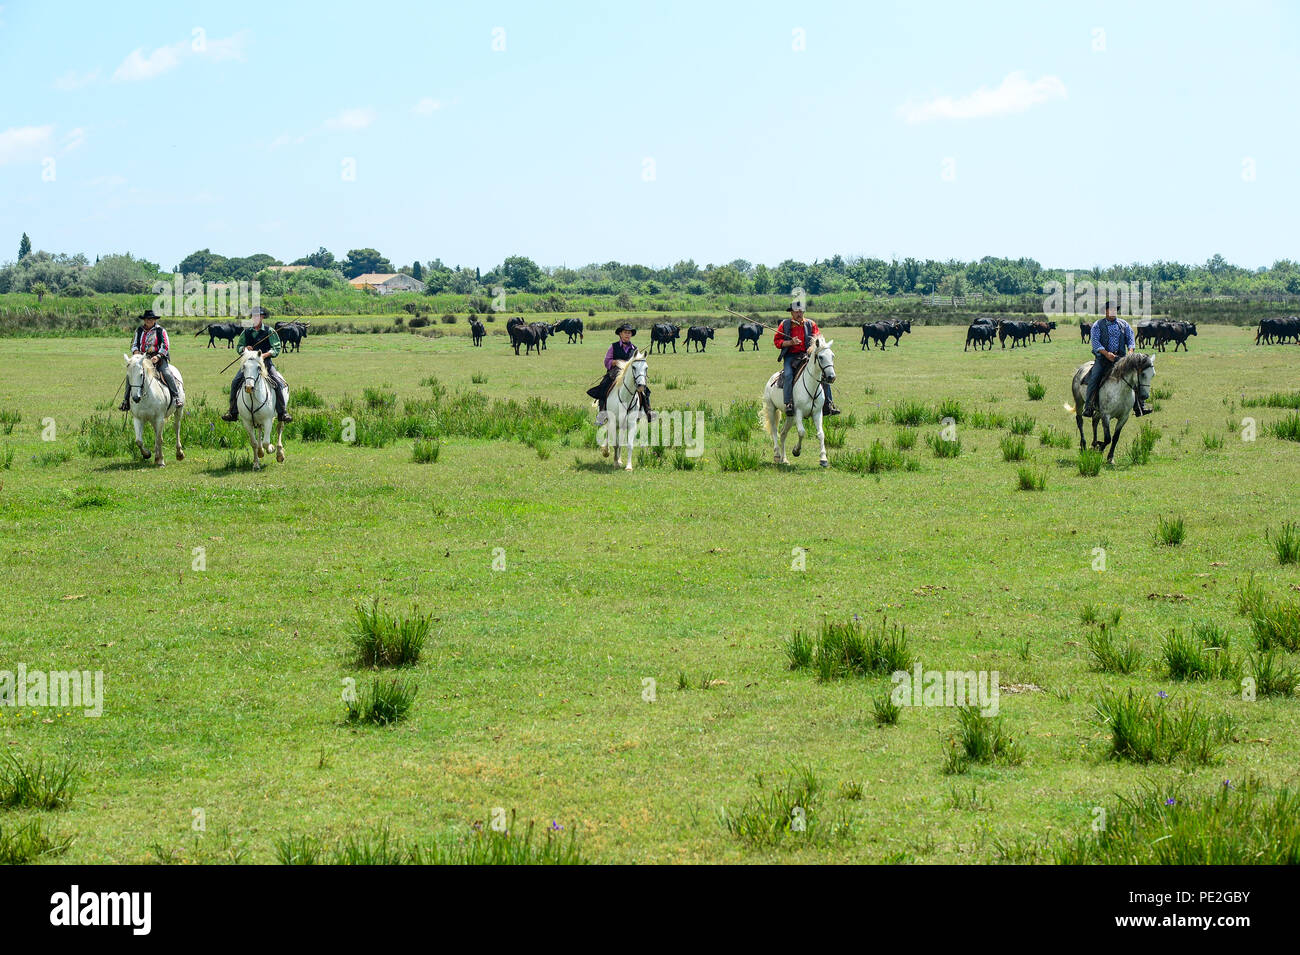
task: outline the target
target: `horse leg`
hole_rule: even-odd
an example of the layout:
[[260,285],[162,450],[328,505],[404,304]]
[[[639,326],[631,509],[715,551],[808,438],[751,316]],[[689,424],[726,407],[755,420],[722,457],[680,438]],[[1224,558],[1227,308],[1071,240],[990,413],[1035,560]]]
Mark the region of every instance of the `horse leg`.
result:
[[165,417],[157,417],[153,420],[154,438],[155,438],[154,457],[155,463],[157,467],[161,467],[165,466],[163,450],[163,433],[165,425]]
[[283,463],[285,459],[284,452],[282,432],[284,423],[277,419],[275,444],[276,450],[276,459],[278,463]]
[[181,441],[181,429],[182,423],[181,421],[184,411],[183,407],[176,410],[174,423],[175,427],[176,449],[176,459],[180,461],[184,460],[185,456]]
[[802,444],[805,434],[802,413],[797,404],[794,421],[798,437],[796,444],[791,453],[795,457],[799,457],[802,449]]
[[794,424],[794,418],[787,415],[784,419],[780,430],[779,459],[777,463],[787,465],[790,463],[785,452],[785,445],[789,431]]
[[826,468],[829,466],[826,450],[823,423],[823,414],[815,395],[814,402],[813,421],[817,437],[819,441],[819,463],[821,467]]
[[1109,451],[1107,458],[1108,462],[1113,464],[1113,457],[1116,446],[1127,416],[1125,416],[1118,421],[1111,440]]
[[246,431],[249,437],[253,452],[253,458],[252,467],[254,471],[259,470],[261,466],[260,461],[262,454],[261,445],[258,439],[256,431],[256,425],[251,416],[246,424]]
[[[1082,426],[1083,416],[1076,410],[1076,425],[1079,433],[1080,441],[1080,450],[1086,449],[1086,442]],[[1076,398],[1076,403],[1078,403],[1080,399]],[[1082,405],[1076,405],[1080,407]]]
[[634,439],[637,423],[637,416],[633,414],[629,414],[626,420],[626,435],[625,439],[626,455],[626,461],[625,470],[629,471],[633,471],[633,459]]
[[149,453],[145,451],[143,444],[143,423],[141,419],[133,415],[133,424],[135,435],[135,443],[143,459],[147,461],[150,457]]

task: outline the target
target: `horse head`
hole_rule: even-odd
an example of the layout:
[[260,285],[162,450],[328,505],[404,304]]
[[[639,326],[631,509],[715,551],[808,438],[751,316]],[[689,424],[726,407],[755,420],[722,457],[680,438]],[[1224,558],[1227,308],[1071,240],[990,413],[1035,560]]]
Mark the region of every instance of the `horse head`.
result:
[[836,374],[834,366],[834,357],[831,348],[833,341],[828,341],[819,334],[814,337],[810,354],[810,358],[820,373],[821,379],[832,384],[836,379]]
[[260,354],[246,350],[242,360],[241,368],[244,390],[248,393],[252,393],[258,378],[266,375],[266,370]]
[[127,370],[127,387],[132,403],[137,403],[141,401],[144,395],[144,391],[155,370],[153,364],[145,359],[143,354],[138,353],[130,356],[123,354]]
[[634,384],[638,390],[645,389],[648,371],[648,364],[645,352],[638,351],[629,362],[629,369],[633,377]]

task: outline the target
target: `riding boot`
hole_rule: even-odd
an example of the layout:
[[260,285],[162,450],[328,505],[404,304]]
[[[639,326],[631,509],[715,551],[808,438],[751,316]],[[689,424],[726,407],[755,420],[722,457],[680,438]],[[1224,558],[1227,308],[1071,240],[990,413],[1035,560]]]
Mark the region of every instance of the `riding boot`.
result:
[[130,410],[130,389],[129,384],[126,384],[124,392],[124,396],[118,410],[126,412]]
[[227,412],[221,416],[222,420],[230,422],[238,420],[237,401],[238,390],[242,380],[242,375],[239,375],[232,384],[229,397],[229,407]]
[[277,414],[277,419],[282,422],[290,422],[293,420],[286,407],[284,393],[278,382],[274,383]]
[[828,385],[824,384],[823,389],[825,397],[823,408],[823,416],[832,416],[839,415],[841,412],[835,405],[832,399],[831,389]]

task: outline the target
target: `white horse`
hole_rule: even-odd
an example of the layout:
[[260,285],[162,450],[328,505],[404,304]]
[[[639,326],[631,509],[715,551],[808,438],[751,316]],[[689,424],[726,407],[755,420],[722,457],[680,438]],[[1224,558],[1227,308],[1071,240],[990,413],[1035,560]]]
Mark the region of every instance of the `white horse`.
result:
[[[143,355],[138,353],[130,356],[124,355],[126,366],[126,384],[135,433],[135,444],[145,461],[153,459],[158,467],[164,466],[162,436],[166,418],[175,416],[176,458],[179,462],[185,457],[181,442],[181,422],[183,415],[184,390],[182,377],[175,365],[171,366],[181,405],[172,400],[170,392],[154,364]],[[145,422],[152,424],[154,435],[154,448],[152,452],[146,450],[143,444]]]
[[615,466],[621,465],[621,453],[626,450],[626,470],[633,470],[634,437],[640,422],[646,414],[641,410],[648,372],[646,354],[638,350],[630,360],[613,362],[619,370],[611,386],[606,402],[608,413],[601,449],[602,456],[609,457],[609,435],[612,431],[615,454]]
[[819,463],[822,468],[828,467],[823,427],[824,383],[834,383],[836,376],[831,342],[817,334],[808,349],[808,359],[793,386],[794,415],[786,415],[777,434],[777,413],[783,413],[784,397],[780,379],[782,372],[775,373],[769,380],[763,394],[762,406],[759,413],[761,425],[774,442],[774,462],[778,464],[790,464],[785,452],[785,441],[791,426],[797,427],[799,438],[791,453],[796,457],[800,455],[805,434],[804,419],[811,415],[820,447]]
[[[1121,431],[1132,412],[1136,395],[1145,403],[1149,397],[1155,372],[1153,356],[1145,353],[1131,352],[1114,363],[1107,378],[1102,383],[1097,394],[1097,410],[1092,418],[1093,446],[1095,450],[1104,450],[1109,446],[1108,461],[1113,463],[1114,451]],[[1081,451],[1086,447],[1082,423],[1082,413],[1087,391],[1086,379],[1095,362],[1089,361],[1077,368],[1072,381],[1073,406],[1066,405],[1066,410],[1075,412]],[[1104,428],[1104,441],[1097,441],[1097,428],[1100,421]],[[1117,420],[1112,434],[1110,422],[1113,417]]]
[[[263,453],[275,452],[277,462],[285,461],[282,436],[283,422],[277,420],[275,395],[273,389],[278,385],[271,379],[259,353],[246,349],[242,362],[243,387],[237,397],[238,416],[249,436],[253,449],[253,470],[258,470]],[[271,439],[272,424],[277,426],[275,440]]]

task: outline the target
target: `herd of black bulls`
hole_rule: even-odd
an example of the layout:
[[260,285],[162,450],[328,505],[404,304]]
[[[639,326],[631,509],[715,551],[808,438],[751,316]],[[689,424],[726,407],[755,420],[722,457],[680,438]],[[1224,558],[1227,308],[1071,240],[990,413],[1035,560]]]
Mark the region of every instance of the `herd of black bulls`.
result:
[[1010,338],[1012,348],[1025,347],[1030,343],[1038,341],[1038,336],[1042,335],[1047,342],[1051,342],[1051,332],[1056,329],[1057,323],[1053,321],[1000,320],[986,317],[982,317],[973,321],[968,328],[964,351],[974,344],[977,349],[992,348],[995,338],[999,341],[1003,350],[1007,347],[1006,343]]
[[[275,323],[274,328],[286,351],[299,351],[302,341],[307,336],[310,323],[299,320]],[[233,348],[234,342],[243,330],[243,326],[238,322],[229,322],[225,323],[213,323],[200,328],[196,335],[209,334],[208,347],[215,347],[215,341],[219,339],[226,342],[228,348]]]
[[1273,318],[1261,320],[1257,329],[1255,344],[1284,344],[1293,341],[1300,345],[1300,317],[1291,316],[1283,318]]

